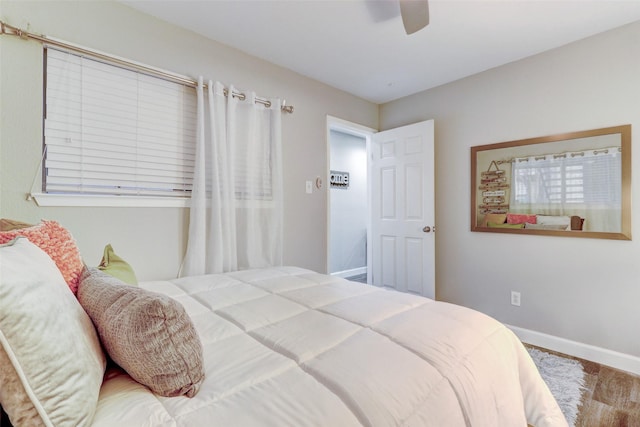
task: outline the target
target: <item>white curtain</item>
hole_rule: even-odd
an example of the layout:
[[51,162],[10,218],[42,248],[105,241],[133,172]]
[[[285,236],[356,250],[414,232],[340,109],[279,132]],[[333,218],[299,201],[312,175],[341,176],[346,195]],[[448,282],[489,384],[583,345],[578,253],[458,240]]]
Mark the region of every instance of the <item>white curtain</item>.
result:
[[242,269],[282,265],[282,174],[281,151],[281,112],[279,99],[271,99],[269,107],[257,102],[255,93],[243,92],[247,98],[243,100],[229,94],[236,92],[233,86],[228,88],[229,97],[225,96],[222,83],[208,81],[206,94],[200,77],[197,89],[197,141],[187,249],[181,274],[185,276],[234,271]]
[[620,232],[621,223],[621,155],[619,147],[607,147],[602,149],[515,158],[512,163],[512,183],[510,203],[510,212],[519,213],[533,213],[547,215],[563,215],[567,216],[578,215],[585,219],[585,229],[590,230]]

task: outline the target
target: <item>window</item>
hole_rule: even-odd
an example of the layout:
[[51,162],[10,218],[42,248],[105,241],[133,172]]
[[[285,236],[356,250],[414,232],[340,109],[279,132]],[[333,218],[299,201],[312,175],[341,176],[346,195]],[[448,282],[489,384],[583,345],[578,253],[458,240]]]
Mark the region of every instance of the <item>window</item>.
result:
[[247,116],[248,123],[239,122],[234,128],[235,139],[232,144],[234,163],[235,200],[269,201],[273,199],[273,180],[277,178],[273,176],[274,159],[273,146],[274,142],[271,127],[271,110],[257,105],[243,105],[241,111],[252,111]]
[[581,152],[554,154],[513,159],[512,180],[512,194],[511,207],[515,209],[521,207],[534,208],[536,212],[545,213],[543,209],[570,209],[574,207],[590,209],[619,207],[621,203],[621,190],[619,184],[621,177],[621,155],[618,146]]
[[190,195],[194,169],[196,117],[196,96],[194,88],[120,67],[109,63],[48,47],[45,51],[45,102],[43,192],[51,194],[83,194],[176,197],[185,197]]

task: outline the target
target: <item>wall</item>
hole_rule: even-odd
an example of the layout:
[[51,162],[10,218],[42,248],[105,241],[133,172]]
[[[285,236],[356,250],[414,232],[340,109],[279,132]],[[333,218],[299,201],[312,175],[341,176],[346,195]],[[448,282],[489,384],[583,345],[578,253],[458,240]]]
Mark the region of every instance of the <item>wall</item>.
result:
[[[378,106],[373,104],[146,15],[113,1],[27,1],[1,0],[0,19],[15,26],[195,78],[199,75],[241,88],[250,89],[265,97],[279,96],[295,107],[295,114],[283,116],[283,151],[285,190],[285,211],[284,262],[321,271],[326,269],[327,237],[326,217],[328,196],[325,190],[305,194],[305,181],[326,176],[328,168],[326,141],[326,116],[330,115],[377,128]],[[57,220],[71,230],[87,263],[92,266],[99,262],[105,243],[112,243],[117,252],[131,263],[142,280],[175,277],[184,253],[188,223],[188,208],[91,208],[39,207],[24,198],[29,191],[41,157],[42,135],[42,49],[40,43],[3,35],[0,39],[0,185],[0,216],[36,222],[42,218]]]
[[366,227],[368,210],[367,191],[367,162],[366,139],[341,132],[332,130],[330,134],[330,169],[349,173],[350,182],[348,189],[336,188],[330,188],[330,246],[329,273],[341,272],[366,267],[366,244],[367,232]]
[[[640,342],[638,336],[640,289],[640,240],[620,241],[470,232],[470,146],[479,145],[631,123],[634,130],[640,129],[640,22],[630,25],[381,106],[380,115],[381,128],[386,129],[427,119],[435,119],[436,207],[436,268],[437,298],[477,309],[511,325],[640,357]],[[510,290],[521,291],[522,307],[510,306]],[[632,183],[632,200],[640,200],[640,183],[635,172]],[[632,224],[639,226],[640,206],[633,206]],[[635,171],[640,171],[640,157],[636,149],[631,162]]]

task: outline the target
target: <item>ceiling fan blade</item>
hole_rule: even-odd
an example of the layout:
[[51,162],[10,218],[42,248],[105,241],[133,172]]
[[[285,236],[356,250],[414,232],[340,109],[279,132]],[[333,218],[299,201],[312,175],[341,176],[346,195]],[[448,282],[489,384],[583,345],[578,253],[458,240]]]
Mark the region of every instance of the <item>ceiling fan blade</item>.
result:
[[429,21],[429,15],[428,0],[399,0],[400,9],[403,22],[407,35],[414,33],[428,25]]

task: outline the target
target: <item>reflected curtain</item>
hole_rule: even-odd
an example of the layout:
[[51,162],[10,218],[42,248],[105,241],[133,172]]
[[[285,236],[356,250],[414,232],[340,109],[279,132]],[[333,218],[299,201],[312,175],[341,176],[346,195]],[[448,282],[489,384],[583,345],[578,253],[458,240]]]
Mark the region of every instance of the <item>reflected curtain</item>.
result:
[[585,230],[590,230],[620,232],[621,223],[621,155],[619,147],[608,147],[602,149],[516,158],[512,162],[512,184],[509,211],[516,213],[532,213],[546,215],[561,215],[568,216],[577,215],[585,218]]
[[[256,93],[244,92],[246,97],[243,101],[235,96],[226,96],[222,83],[209,81],[206,90],[200,77],[197,88],[197,140],[187,248],[181,274],[185,276],[234,271],[241,269],[275,266],[282,264],[282,175],[281,152],[281,112],[279,99],[271,99],[269,107],[255,102]],[[229,94],[236,93],[232,85],[228,90]]]

